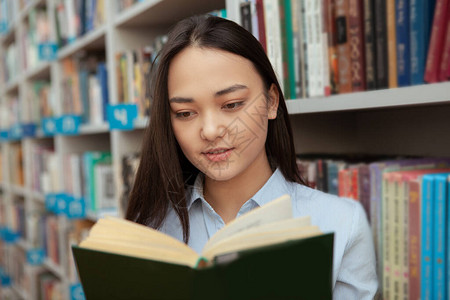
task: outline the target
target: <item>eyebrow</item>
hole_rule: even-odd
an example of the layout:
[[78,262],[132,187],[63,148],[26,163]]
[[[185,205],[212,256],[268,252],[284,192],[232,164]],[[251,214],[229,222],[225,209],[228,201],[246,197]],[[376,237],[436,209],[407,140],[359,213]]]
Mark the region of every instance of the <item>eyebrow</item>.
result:
[[[248,87],[244,85],[239,84],[235,84],[231,86],[216,92],[213,96],[218,97],[226,94],[231,93],[238,90],[244,89],[248,89]],[[193,98],[179,97],[173,97],[169,99],[170,104],[171,103],[191,103],[194,101]]]
[[244,85],[238,84],[236,84],[229,87],[219,91],[215,93],[215,97],[221,96],[225,94],[226,94],[239,90],[244,89],[248,89],[248,87]]

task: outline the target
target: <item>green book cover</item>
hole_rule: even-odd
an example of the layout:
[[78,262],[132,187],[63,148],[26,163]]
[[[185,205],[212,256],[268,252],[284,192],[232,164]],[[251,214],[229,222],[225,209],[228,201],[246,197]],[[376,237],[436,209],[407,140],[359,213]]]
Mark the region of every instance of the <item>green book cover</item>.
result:
[[80,279],[87,299],[332,299],[333,232],[312,237],[220,255],[209,265],[205,267],[198,266],[194,268],[187,266],[87,249],[73,245],[72,249]]

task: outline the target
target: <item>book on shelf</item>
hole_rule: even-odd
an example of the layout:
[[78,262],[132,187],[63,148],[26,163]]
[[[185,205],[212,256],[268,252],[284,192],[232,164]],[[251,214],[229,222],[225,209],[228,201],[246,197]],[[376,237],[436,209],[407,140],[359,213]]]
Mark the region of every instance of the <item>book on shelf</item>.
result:
[[331,298],[331,288],[333,245],[333,233],[321,233],[318,227],[311,225],[309,217],[293,218],[291,198],[285,195],[236,219],[214,234],[204,247],[200,255],[182,242],[151,228],[125,220],[112,217],[101,219],[92,227],[88,237],[72,249],[81,282],[87,298],[110,297],[120,298],[189,299],[210,299],[212,294],[217,299],[228,299],[239,295],[244,298],[264,297],[269,298],[289,297],[314,298]]

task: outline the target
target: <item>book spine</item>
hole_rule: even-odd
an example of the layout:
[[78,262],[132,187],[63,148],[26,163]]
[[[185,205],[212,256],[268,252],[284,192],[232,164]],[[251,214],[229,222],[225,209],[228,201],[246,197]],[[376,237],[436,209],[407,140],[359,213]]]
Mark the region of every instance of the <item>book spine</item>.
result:
[[409,26],[409,0],[396,0],[396,18],[397,56],[397,72],[398,86],[406,86],[410,85],[410,57]]
[[240,5],[240,10],[241,24],[247,31],[251,33],[252,32],[251,7],[250,8],[251,4],[250,2],[241,2]]
[[293,22],[292,15],[292,11],[291,0],[284,0],[284,11],[286,34],[286,42],[287,52],[286,50],[287,58],[287,74],[288,88],[289,86],[288,93],[288,99],[296,99],[296,89],[295,66],[295,62],[294,55],[295,51],[294,44],[295,42],[293,34]]
[[320,64],[322,87],[322,94],[328,97],[331,93],[330,72],[330,67],[328,57],[329,57],[328,50],[328,36],[329,32],[327,28],[327,10],[328,0],[319,0],[318,3],[319,7],[316,14],[317,18],[317,23],[321,25],[320,44],[320,48],[322,55],[321,54]]
[[302,76],[303,80],[302,82],[303,86],[303,92],[302,97],[305,98],[310,96],[310,86],[309,69],[310,67],[308,61],[310,54],[308,51],[308,36],[307,23],[306,0],[301,0],[301,13],[302,27],[301,25],[303,36],[302,44],[303,54],[303,62],[302,67],[303,67],[302,71],[304,76]]
[[439,77],[439,81],[445,81],[450,78],[449,74],[448,73],[450,70],[450,18],[450,12],[447,18],[447,27],[446,32],[445,43],[443,49],[441,62],[440,66]]
[[433,177],[429,175],[424,175],[422,179],[422,209],[421,213],[422,217],[421,232],[421,299],[426,300],[433,300],[432,283],[433,278],[432,269],[433,256],[432,247],[433,236],[432,229],[432,218],[434,190],[433,187]]
[[388,87],[388,66],[387,43],[386,3],[386,0],[375,0],[375,25],[376,47],[376,53],[375,51],[376,59],[376,85],[378,89],[383,89]]
[[382,223],[381,219],[382,215],[381,204],[381,193],[382,185],[380,165],[376,164],[369,165],[370,171],[370,217],[375,250],[377,262],[377,271],[379,286],[379,290],[382,290],[382,286],[383,282],[382,278],[383,268],[382,270],[383,265],[382,254],[383,256],[382,245]]
[[401,261],[401,282],[402,298],[405,300],[409,300],[409,250],[409,210],[409,187],[407,181],[402,177],[400,182],[401,192],[401,221],[400,243],[401,247],[400,249]]
[[[446,266],[447,274],[446,272],[447,280],[447,295],[450,295],[450,221],[447,221],[447,244],[446,243],[447,250],[446,248],[447,262]],[[447,220],[450,218],[450,174],[447,178],[447,196],[446,194],[447,202]]]
[[362,0],[349,0],[349,8],[348,35],[350,46],[351,75],[352,81],[352,91],[363,91],[366,89],[365,68],[364,48],[363,25],[363,5]]
[[408,182],[409,188],[409,221],[408,225],[409,229],[409,250],[409,282],[408,293],[410,299],[420,299],[420,288],[421,284],[420,279],[420,273],[421,269],[420,260],[420,249],[421,245],[420,234],[420,215],[421,211],[420,186],[420,182],[416,180],[412,180]]
[[284,93],[285,99],[291,99],[290,90],[289,65],[289,56],[288,51],[289,53],[288,38],[287,19],[285,7],[285,0],[278,0],[278,5],[280,24],[281,43],[282,65],[282,78],[280,78],[283,82],[283,87],[284,87],[283,91]]
[[293,46],[294,61],[295,87],[295,98],[299,97],[303,97],[304,81],[304,66],[303,41],[303,32],[301,14],[301,3],[297,0],[291,0],[291,14]]
[[304,16],[306,33],[305,38],[305,45],[308,54],[306,59],[307,61],[308,91],[308,97],[314,97],[319,95],[317,91],[317,81],[318,79],[316,75],[317,69],[316,61],[317,57],[315,39],[315,32],[316,34],[315,26],[313,18],[313,7],[314,3],[310,0],[304,0]]
[[267,0],[263,2],[264,4],[264,15],[266,32],[267,48],[267,54],[270,61],[273,66],[279,82],[282,91],[284,91],[283,80],[283,72],[282,49],[281,41],[280,18],[278,0]]
[[336,26],[337,42],[338,68],[339,72],[338,76],[339,80],[338,89],[339,93],[347,93],[352,91],[351,65],[350,58],[350,48],[347,27],[349,26],[348,21],[349,9],[348,4],[348,0],[336,0]]
[[396,29],[395,0],[386,0],[386,8],[387,30],[388,56],[388,78],[389,88],[395,88],[398,86],[397,73],[397,63],[396,40],[397,40],[396,33]]
[[447,218],[446,211],[447,213],[446,194],[446,181],[448,174],[440,174],[435,176],[435,192],[434,197],[435,199],[433,216],[434,226],[433,263],[433,291],[434,299],[439,300],[447,299],[446,290],[446,272],[445,268],[446,264],[446,223]]
[[411,85],[420,84],[424,83],[425,66],[428,48],[432,13],[429,12],[434,10],[434,6],[435,0],[410,0],[410,38],[411,60]]
[[264,11],[263,0],[256,0],[256,10],[258,18],[258,28],[259,40],[261,44],[266,52],[267,54],[266,36],[266,32],[264,20]]
[[389,179],[388,181],[388,172],[383,175],[382,207],[382,238],[383,260],[383,266],[382,279],[383,285],[383,299],[391,299],[391,294],[393,295],[391,284],[392,278],[391,279],[392,274],[391,270],[392,266],[391,255],[391,246],[392,242],[393,234],[391,234],[392,228],[391,230],[392,225],[390,220],[393,213],[389,206],[393,201],[392,197],[391,199],[393,188]]
[[365,55],[366,77],[366,90],[372,90],[376,89],[376,57],[375,50],[376,52],[375,43],[375,16],[376,12],[374,6],[374,0],[364,0],[364,47]]
[[394,176],[392,184],[393,189],[391,201],[392,205],[388,206],[393,208],[392,212],[393,212],[391,220],[392,224],[392,231],[387,234],[391,235],[390,249],[391,259],[390,258],[392,269],[391,273],[392,275],[392,280],[391,291],[393,295],[393,299],[401,299],[403,298],[401,286],[401,263],[402,227],[402,198],[401,194],[402,188],[398,176]]
[[447,12],[448,8],[448,0],[437,0],[435,10],[431,33],[431,37],[429,47],[427,58],[424,78],[426,82],[431,83],[437,82],[438,80],[439,63],[440,63],[442,54],[446,25]]
[[325,25],[327,33],[328,45],[328,58],[329,72],[330,90],[330,94],[338,94],[338,61],[336,49],[337,40],[336,39],[335,13],[335,0],[324,0],[324,7],[325,13],[324,20],[326,21]]

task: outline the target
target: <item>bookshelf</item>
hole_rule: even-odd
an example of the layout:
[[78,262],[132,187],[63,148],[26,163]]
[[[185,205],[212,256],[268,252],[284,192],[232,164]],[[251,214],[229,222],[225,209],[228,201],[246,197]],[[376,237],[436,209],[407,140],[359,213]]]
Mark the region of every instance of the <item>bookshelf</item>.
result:
[[[62,133],[47,135],[39,125],[35,135],[12,140],[5,140],[0,143],[0,206],[9,213],[17,202],[23,205],[27,217],[33,216],[33,222],[26,222],[26,235],[17,242],[4,243],[0,246],[10,252],[20,248],[24,252],[33,249],[42,242],[35,231],[36,226],[47,226],[53,239],[54,254],[59,257],[59,263],[47,256],[38,267],[25,263],[30,284],[27,290],[13,283],[10,288],[0,288],[0,296],[22,299],[37,299],[39,281],[55,280],[55,285],[65,300],[71,298],[70,289],[77,281],[70,274],[72,266],[69,257],[69,232],[80,230],[76,222],[63,215],[56,215],[46,210],[47,196],[51,193],[66,191],[71,171],[69,155],[81,155],[88,151],[110,152],[114,186],[114,196],[117,206],[115,210],[106,212],[122,215],[121,198],[124,189],[121,177],[122,159],[125,155],[139,151],[142,139],[143,131],[148,123],[148,117],[141,116],[134,121],[133,130],[110,130],[108,122],[82,123],[75,135]],[[448,156],[450,152],[450,140],[443,138],[450,135],[450,82],[439,83],[301,99],[288,100],[287,104],[294,130],[297,153],[327,153],[350,154],[354,153],[432,156]],[[0,76],[0,130],[8,129],[17,120],[24,121],[32,115],[10,114],[11,103],[22,109],[14,111],[30,111],[28,103],[36,82],[46,82],[49,86],[47,98],[52,111],[47,117],[57,117],[63,115],[67,108],[63,101],[66,76],[63,66],[64,61],[95,56],[106,65],[108,71],[106,80],[111,104],[120,104],[117,86],[117,67],[116,54],[150,45],[177,21],[190,15],[226,8],[229,19],[240,22],[239,0],[192,1],[178,0],[154,0],[138,1],[130,7],[119,11],[119,0],[96,0],[103,5],[103,21],[65,45],[61,46],[53,60],[41,60],[26,69],[23,55],[17,50],[17,64],[13,75],[7,80]],[[65,1],[57,0],[12,1],[2,0],[11,4],[13,13],[8,29],[0,38],[0,56],[4,55],[12,45],[21,50],[24,46],[23,34],[31,12],[36,9],[45,9],[50,26],[48,42],[57,42],[56,17],[53,12]],[[18,184],[14,179],[9,157],[19,148],[22,152],[23,185]],[[13,224],[11,214],[0,215],[0,226],[9,227]],[[105,212],[88,212],[84,219],[93,222]],[[52,161],[38,167],[34,164],[35,156]],[[35,179],[47,176],[58,179],[49,187],[47,181]]]

